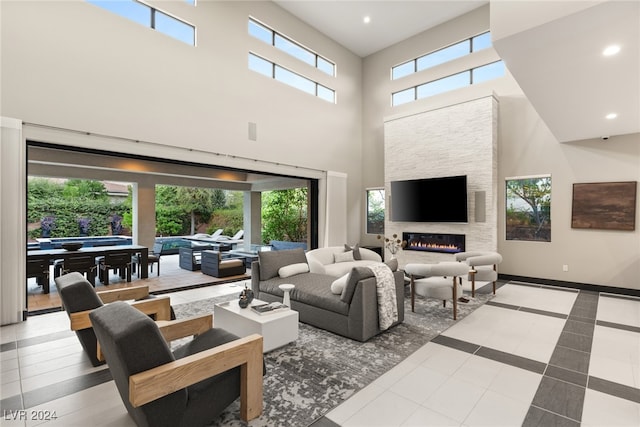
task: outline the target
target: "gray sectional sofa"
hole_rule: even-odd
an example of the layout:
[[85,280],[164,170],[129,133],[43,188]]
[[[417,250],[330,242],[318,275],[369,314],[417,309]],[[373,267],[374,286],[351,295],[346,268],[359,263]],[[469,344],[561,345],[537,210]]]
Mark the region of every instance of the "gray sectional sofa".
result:
[[[369,268],[363,267],[356,267],[351,270],[346,284],[341,294],[332,294],[331,285],[337,278],[329,275],[307,272],[303,272],[282,278],[278,272],[284,267],[303,264],[307,264],[307,259],[303,250],[299,248],[290,250],[259,252],[259,260],[252,263],[252,289],[256,298],[269,302],[282,301],[284,292],[278,288],[282,284],[294,284],[295,288],[290,293],[292,309],[298,311],[300,321],[358,341],[365,341],[382,332],[378,326],[378,314],[376,280]],[[402,271],[394,271],[398,316],[398,320],[392,327],[404,321],[404,279]]]

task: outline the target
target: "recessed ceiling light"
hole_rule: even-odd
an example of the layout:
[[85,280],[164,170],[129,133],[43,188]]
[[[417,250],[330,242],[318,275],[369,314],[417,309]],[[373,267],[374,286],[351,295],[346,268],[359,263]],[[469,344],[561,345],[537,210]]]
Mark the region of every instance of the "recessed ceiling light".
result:
[[612,46],[608,46],[603,52],[603,55],[606,56],[611,56],[617,54],[621,49],[619,45],[610,45]]
[[608,119],[615,119],[617,117],[617,113],[610,113],[605,116]]
[[363,19],[363,22],[366,24],[370,23],[371,19],[369,16],[365,16]]

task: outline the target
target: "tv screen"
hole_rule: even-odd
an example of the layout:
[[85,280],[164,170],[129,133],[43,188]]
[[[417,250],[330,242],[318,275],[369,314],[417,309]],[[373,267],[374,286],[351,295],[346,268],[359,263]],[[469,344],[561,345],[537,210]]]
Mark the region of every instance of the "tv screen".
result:
[[417,222],[468,222],[467,205],[467,176],[456,176],[391,182],[391,221]]

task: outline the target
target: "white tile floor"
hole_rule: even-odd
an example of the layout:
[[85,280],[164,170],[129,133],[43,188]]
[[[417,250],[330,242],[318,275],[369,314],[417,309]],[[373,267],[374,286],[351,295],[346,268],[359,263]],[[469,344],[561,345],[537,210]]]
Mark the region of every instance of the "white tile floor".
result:
[[[329,413],[326,418],[341,426],[437,426],[522,425],[544,375],[431,341],[398,365]],[[524,308],[520,310],[487,304],[443,332],[443,336],[516,355],[544,364],[548,363],[566,319],[531,312],[528,308],[568,315],[579,293],[506,284],[498,292],[492,302]],[[65,313],[55,313],[30,318],[27,322],[0,328],[0,344],[62,333],[60,339],[0,352],[1,378],[0,400],[29,392],[46,384],[63,384],[64,380],[104,369],[92,367],[83,354],[75,335],[63,336],[68,329],[68,320]],[[598,299],[597,320],[635,327],[630,330],[595,325],[589,375],[630,387],[635,396],[640,396],[640,312],[640,299],[623,299],[602,295]],[[126,411],[112,382],[108,382],[29,408],[36,411],[56,411],[57,420],[45,424],[55,426],[135,426]],[[581,422],[583,426],[640,426],[640,399],[624,399],[586,387]],[[238,291],[245,284],[235,284],[198,289],[170,294],[174,305]],[[0,421],[1,426],[32,426],[44,424],[39,420],[11,421],[12,413],[5,413]]]
[[[523,424],[543,375],[431,342],[328,414],[326,418],[343,427],[370,426],[514,426]],[[595,330],[589,375],[630,386],[635,388],[636,402],[586,388],[581,426],[640,426],[640,333],[596,325]],[[565,323],[565,319],[503,308],[486,304],[447,330],[441,335],[546,363],[549,361]],[[492,302],[568,315],[578,294],[554,289],[512,285],[504,285],[498,292]],[[640,326],[640,299],[628,300],[601,295],[599,299],[597,319],[629,326]]]

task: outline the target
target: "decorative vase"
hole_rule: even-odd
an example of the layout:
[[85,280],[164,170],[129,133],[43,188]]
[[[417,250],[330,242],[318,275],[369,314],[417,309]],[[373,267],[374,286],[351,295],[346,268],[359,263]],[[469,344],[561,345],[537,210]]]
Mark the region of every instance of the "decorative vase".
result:
[[241,308],[246,308],[251,302],[254,298],[254,294],[252,290],[250,289],[245,285],[245,288],[241,293],[239,297],[239,304]]

